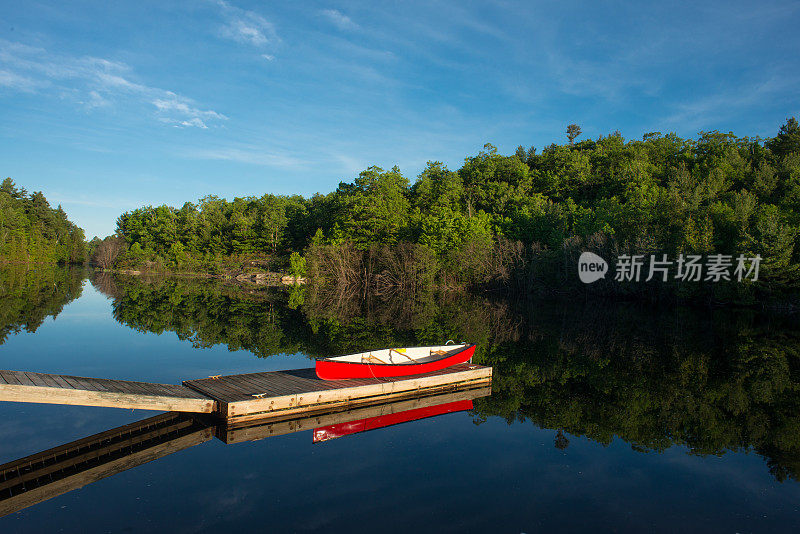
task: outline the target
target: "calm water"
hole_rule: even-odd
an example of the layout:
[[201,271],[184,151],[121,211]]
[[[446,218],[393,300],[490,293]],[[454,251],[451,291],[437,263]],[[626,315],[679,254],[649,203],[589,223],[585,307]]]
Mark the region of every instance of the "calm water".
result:
[[[345,302],[326,296],[276,290],[242,290],[222,284],[176,280],[113,279],[64,269],[41,269],[35,272],[0,271],[0,368],[169,383],[211,375],[311,367],[311,358],[382,346],[439,343],[449,338],[479,342],[479,360],[496,368],[492,397],[475,400],[475,409],[313,444],[310,430],[231,446],[213,439],[0,518],[0,532],[138,532],[257,531],[437,532],[636,531],[790,532],[800,528],[800,331],[795,320],[746,312],[701,312],[593,302],[539,302],[522,306],[474,297],[446,295]],[[0,464],[152,415],[156,412],[49,405],[0,403]]]

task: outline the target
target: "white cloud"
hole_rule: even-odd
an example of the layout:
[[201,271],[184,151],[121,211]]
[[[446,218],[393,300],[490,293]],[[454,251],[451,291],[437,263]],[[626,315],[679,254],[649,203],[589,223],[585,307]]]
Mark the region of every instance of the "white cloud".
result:
[[196,127],[202,129],[208,129],[208,127],[204,121],[197,117],[187,120],[183,120],[171,118],[159,118],[160,121],[166,124],[169,124],[177,128],[192,127]]
[[261,57],[268,61],[273,61],[275,58],[275,56],[270,54],[262,54]]
[[226,20],[219,33],[224,37],[241,43],[259,47],[276,44],[280,41],[273,24],[257,13],[236,7],[224,1],[217,1]]
[[196,117],[189,120],[185,120],[180,122],[180,126],[188,127],[192,126],[195,127],[199,127],[203,129],[207,129],[208,128],[204,122]]
[[339,11],[334,9],[328,9],[320,11],[320,15],[326,18],[337,27],[341,30],[350,31],[358,29],[359,27],[352,19]]
[[223,120],[227,119],[227,117],[212,110],[202,110],[192,106],[190,100],[171,92],[166,92],[166,98],[157,98],[151,102],[159,111],[167,113],[176,113],[191,118],[216,119]]
[[77,102],[91,109],[109,107],[117,101],[146,103],[155,106],[157,118],[163,122],[206,128],[206,121],[213,120],[219,121],[227,119],[224,115],[215,111],[201,109],[190,99],[174,92],[134,81],[132,69],[123,63],[90,56],[76,57],[51,53],[44,49],[0,39],[0,85],[20,91],[31,92],[52,88],[61,93],[75,94]]

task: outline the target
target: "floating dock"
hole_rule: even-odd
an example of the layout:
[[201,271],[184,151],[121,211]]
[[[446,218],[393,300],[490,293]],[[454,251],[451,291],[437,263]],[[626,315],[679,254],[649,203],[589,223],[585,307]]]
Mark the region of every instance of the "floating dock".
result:
[[214,377],[186,381],[181,385],[158,384],[17,371],[0,371],[0,401],[81,405],[213,414],[230,426],[258,419],[285,419],[298,416],[383,403],[404,398],[477,387],[491,383],[492,368],[465,362],[433,373],[407,377],[377,378],[328,381],[317,378],[313,369],[278,371]]
[[216,405],[214,400],[192,389],[178,385],[174,385],[92,378],[30,372],[0,370],[0,401],[75,405],[202,413],[213,413]]
[[405,377],[357,379],[329,381],[317,378],[314,369],[265,372],[186,381],[183,385],[214,399],[217,404],[215,414],[232,424],[267,417],[274,418],[278,417],[287,418],[303,413],[326,412],[345,406],[353,407],[386,402],[394,399],[462,388],[469,388],[491,382],[492,368],[473,364],[465,363],[427,374]]

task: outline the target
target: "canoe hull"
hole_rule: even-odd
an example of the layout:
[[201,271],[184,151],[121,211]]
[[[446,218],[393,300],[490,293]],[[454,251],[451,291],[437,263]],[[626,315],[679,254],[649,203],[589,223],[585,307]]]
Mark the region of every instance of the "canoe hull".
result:
[[315,369],[318,377],[325,380],[339,380],[361,378],[384,378],[419,375],[436,371],[458,364],[467,362],[474,356],[475,345],[471,344],[458,351],[440,359],[423,363],[397,364],[382,364],[349,362],[332,359],[317,360]]

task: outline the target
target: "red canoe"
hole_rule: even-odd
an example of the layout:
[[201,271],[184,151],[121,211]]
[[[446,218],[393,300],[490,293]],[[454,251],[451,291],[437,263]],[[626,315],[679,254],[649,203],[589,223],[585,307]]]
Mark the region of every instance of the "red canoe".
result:
[[444,404],[414,409],[402,412],[373,417],[350,422],[342,423],[314,429],[313,443],[334,439],[348,435],[372,430],[449,413],[471,410],[473,406],[473,400],[461,400]]
[[469,361],[475,352],[475,343],[439,346],[383,349],[317,360],[316,365],[316,373],[319,378],[327,380],[335,380],[359,378],[379,378],[408,376],[428,373]]

